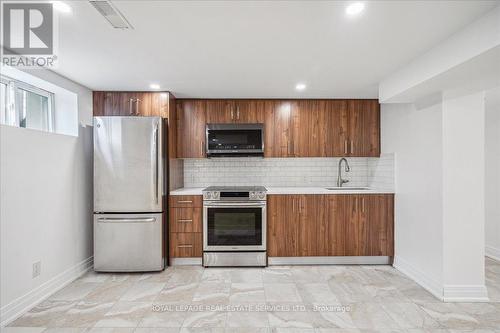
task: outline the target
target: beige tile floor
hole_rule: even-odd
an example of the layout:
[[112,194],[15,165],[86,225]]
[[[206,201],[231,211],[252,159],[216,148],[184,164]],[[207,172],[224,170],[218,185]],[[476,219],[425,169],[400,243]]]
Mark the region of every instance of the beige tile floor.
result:
[[390,266],[304,266],[256,268],[233,268],[169,267],[165,272],[150,274],[99,274],[91,272],[61,290],[1,331],[8,333],[90,332],[95,333],[127,332],[142,333],[234,332],[238,333],[299,332],[309,333],[400,332],[416,333],[427,332],[474,332],[481,333],[500,332],[500,263],[486,259],[486,278],[491,301],[487,303],[442,303],[418,285]]

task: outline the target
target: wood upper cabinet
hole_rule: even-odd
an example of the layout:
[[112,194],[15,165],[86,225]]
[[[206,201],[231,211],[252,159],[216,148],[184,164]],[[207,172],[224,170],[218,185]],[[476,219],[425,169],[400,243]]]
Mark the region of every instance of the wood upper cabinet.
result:
[[177,158],[201,158],[206,157],[205,150],[206,105],[206,100],[178,100],[176,109],[177,117]]
[[294,155],[292,138],[293,126],[293,119],[292,102],[283,100],[268,100],[264,102],[264,114],[265,118],[264,122],[265,128],[265,146],[264,157],[293,157]]
[[217,99],[210,99],[206,101],[206,113],[207,123],[232,123],[235,118],[235,109],[233,100]]
[[93,91],[93,112],[94,116],[160,116],[168,119],[169,104],[172,95],[168,92],[120,92],[98,91]]
[[267,224],[268,228],[267,239],[267,247],[268,255],[274,257],[278,257],[299,256],[299,225],[300,221],[299,216],[299,207],[300,195],[269,195],[267,199]]
[[393,228],[394,220],[393,211],[394,207],[393,194],[342,195],[268,195],[268,255],[272,257],[303,256],[394,256]]
[[240,100],[234,100],[234,105],[235,111],[234,118],[234,122],[239,123],[264,123],[265,117],[266,100],[248,100],[242,99]]
[[348,156],[372,157],[376,157],[380,156],[380,106],[377,100],[347,100],[349,123]]
[[320,157],[343,156],[346,150],[345,145],[348,128],[347,105],[346,100],[299,100],[293,102],[293,108],[292,112],[293,122],[293,155],[297,157]]
[[237,99],[239,100],[216,99],[206,100],[207,104],[206,108],[207,112],[207,123],[264,123],[264,111],[265,101],[261,100]]
[[346,156],[347,152],[348,124],[348,118],[347,101],[343,100],[329,100],[326,104],[325,111],[326,115],[325,116],[326,132],[325,143],[326,157]]
[[[206,100],[179,100],[179,107],[186,106],[185,114],[179,118],[187,122],[182,129],[178,123],[177,138],[186,137],[186,143],[177,143],[178,157],[204,157],[205,153],[201,151],[201,140],[204,141],[206,123],[264,123],[265,136],[264,140],[265,150],[264,157],[336,157],[347,156],[372,157],[380,155],[380,108],[377,100],[322,100],[310,99],[299,100],[210,99]],[[103,96],[95,102],[101,105],[111,105],[107,108],[117,113],[115,105],[135,98],[146,102],[139,102],[138,112],[143,112],[140,105],[148,105],[147,97],[127,96],[120,103]],[[153,97],[149,104],[156,105]],[[132,103],[132,109],[135,110],[136,104]],[[191,117],[198,117],[199,119],[187,119]]]

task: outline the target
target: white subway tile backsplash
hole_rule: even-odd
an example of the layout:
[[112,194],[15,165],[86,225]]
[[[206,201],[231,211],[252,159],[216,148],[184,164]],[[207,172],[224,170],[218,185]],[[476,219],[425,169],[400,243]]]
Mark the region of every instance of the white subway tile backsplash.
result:
[[[224,158],[202,159],[184,159],[184,187],[203,187],[213,185],[259,185],[280,187],[285,186],[303,186],[307,187],[326,186],[335,186],[336,184],[339,158],[291,158],[287,159],[281,158],[248,158]],[[394,158],[393,153],[376,158],[347,158],[352,170],[348,173],[343,173],[343,178],[349,180],[348,186],[369,186],[380,187],[384,189],[392,189],[394,185],[393,175],[394,171]]]

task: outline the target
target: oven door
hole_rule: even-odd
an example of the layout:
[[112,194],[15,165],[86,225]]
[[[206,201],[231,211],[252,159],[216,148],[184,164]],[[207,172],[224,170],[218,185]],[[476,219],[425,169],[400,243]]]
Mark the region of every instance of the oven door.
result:
[[203,238],[204,241],[203,246],[204,251],[266,251],[266,206],[265,202],[217,202],[215,203],[204,203],[204,212],[203,225],[204,229]]

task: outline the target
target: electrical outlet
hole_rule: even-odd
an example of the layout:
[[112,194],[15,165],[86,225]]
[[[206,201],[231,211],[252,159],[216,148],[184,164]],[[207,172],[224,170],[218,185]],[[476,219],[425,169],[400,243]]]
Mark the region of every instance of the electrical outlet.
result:
[[41,274],[41,262],[39,261],[34,263],[33,262],[32,271],[32,278],[35,278]]

